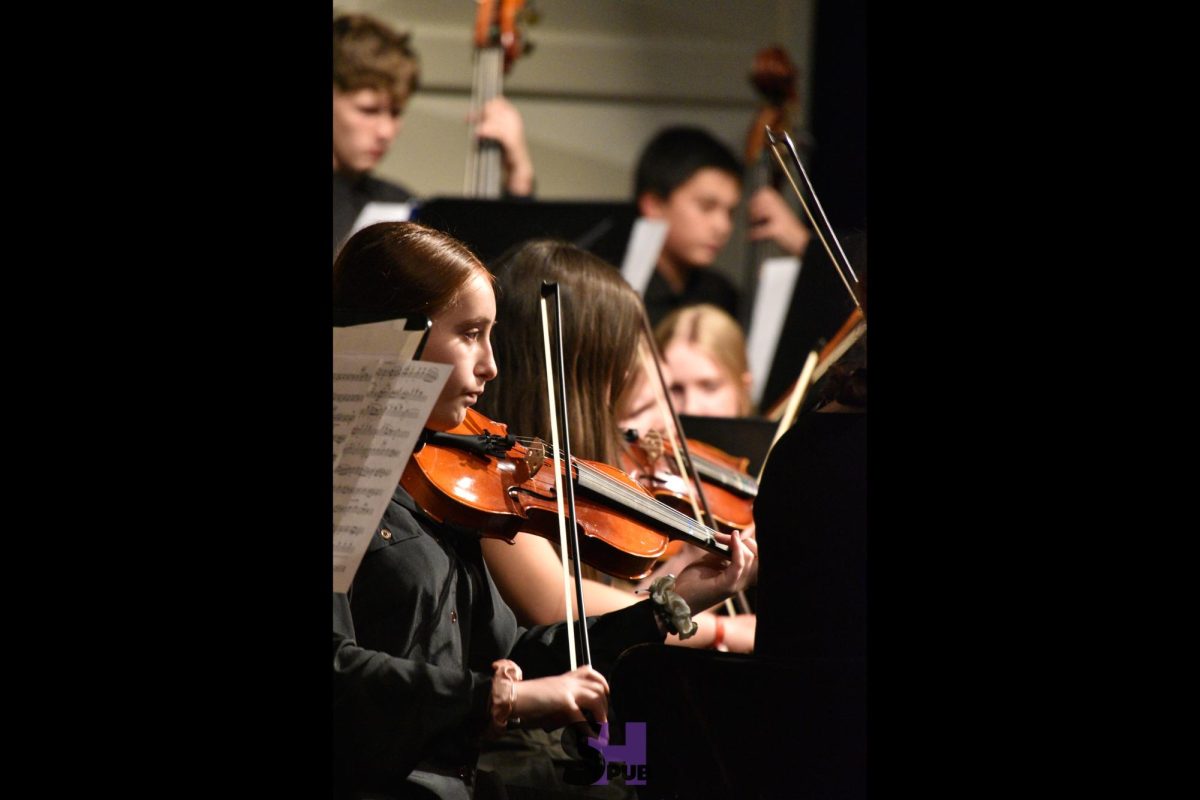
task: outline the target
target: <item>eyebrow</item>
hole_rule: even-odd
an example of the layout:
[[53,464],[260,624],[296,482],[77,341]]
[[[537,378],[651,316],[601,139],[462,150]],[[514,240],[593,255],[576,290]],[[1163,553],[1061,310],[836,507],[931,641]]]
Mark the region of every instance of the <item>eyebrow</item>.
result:
[[495,323],[495,321],[485,317],[478,317],[461,321],[458,327],[481,326],[487,326]]

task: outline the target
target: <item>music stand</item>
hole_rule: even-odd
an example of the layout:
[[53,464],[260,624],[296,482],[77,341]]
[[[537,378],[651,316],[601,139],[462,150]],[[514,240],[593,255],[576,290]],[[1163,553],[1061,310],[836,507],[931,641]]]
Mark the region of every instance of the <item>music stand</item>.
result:
[[714,446],[732,455],[750,459],[749,474],[756,477],[769,449],[777,423],[758,417],[739,418],[679,415],[686,436]]
[[530,239],[549,238],[565,239],[618,267],[622,261],[637,214],[636,205],[627,202],[492,200],[439,197],[422,203],[415,210],[412,219],[453,236],[461,241],[486,264],[490,264],[512,246]]

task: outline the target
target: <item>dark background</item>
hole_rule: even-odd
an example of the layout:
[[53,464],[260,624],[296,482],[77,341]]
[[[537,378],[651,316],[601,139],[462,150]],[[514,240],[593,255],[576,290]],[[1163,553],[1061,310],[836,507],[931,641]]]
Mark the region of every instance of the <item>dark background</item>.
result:
[[[321,796],[329,782],[328,491],[331,338],[328,275],[329,49],[327,7],[255,8],[207,15],[164,14],[152,49],[138,37],[120,52],[116,82],[142,73],[148,63],[171,76],[178,93],[151,101],[109,92],[90,119],[122,121],[116,137],[135,140],[133,178],[121,167],[102,177],[114,192],[131,184],[142,193],[134,220],[125,205],[99,222],[120,235],[105,250],[119,265],[100,274],[113,291],[97,322],[124,352],[172,354],[131,372],[117,355],[98,360],[88,420],[103,429],[106,469],[89,469],[79,504],[105,524],[103,537],[75,541],[93,589],[71,583],[71,614],[88,605],[101,617],[56,654],[89,699],[73,712],[96,726],[101,762],[130,765],[105,784],[145,783],[175,793]],[[830,216],[851,229],[871,211],[871,313],[869,722],[871,795],[913,786],[922,796],[963,796],[980,786],[1016,788],[1020,763],[1051,743],[1053,729],[1037,723],[1049,705],[1031,695],[1047,641],[1022,623],[1037,606],[1020,571],[1043,573],[1050,532],[1027,509],[1052,498],[1042,397],[1052,374],[1028,356],[1031,320],[1052,307],[1022,276],[1040,261],[1014,226],[1015,210],[1030,211],[1023,185],[1011,179],[1046,167],[1033,116],[1058,100],[1030,94],[1040,67],[1012,44],[1027,27],[980,10],[940,10],[873,2],[865,15],[866,54],[861,43],[864,3],[826,2],[820,8],[813,116],[822,157],[814,177]],[[869,75],[870,193],[864,196],[863,104],[845,104],[847,121],[826,110],[829,97],[862,94]],[[117,720],[141,733],[136,744],[116,748],[102,732]],[[185,169],[162,170],[183,148],[192,155]]]

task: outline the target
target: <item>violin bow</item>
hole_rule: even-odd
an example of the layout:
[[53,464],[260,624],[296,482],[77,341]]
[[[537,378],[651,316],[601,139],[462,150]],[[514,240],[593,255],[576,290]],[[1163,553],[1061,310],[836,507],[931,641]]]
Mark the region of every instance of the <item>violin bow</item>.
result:
[[[855,289],[851,287],[850,279],[853,279],[855,286],[859,286],[860,282],[829,222],[816,192],[798,155],[790,136],[784,131],[782,141],[766,126],[766,136],[773,152],[822,244],[838,272],[846,289],[855,305],[861,309],[862,305]],[[805,183],[829,234],[840,256],[840,260],[835,256],[821,227],[811,210],[779,151],[781,145],[785,145],[791,159]]]
[[811,350],[802,369],[801,374],[789,395],[787,403],[777,426],[766,455],[759,469],[757,480],[761,483],[767,462],[776,443],[794,422],[809,387],[813,381],[813,375],[816,369],[819,356],[817,350]]
[[[565,375],[561,326],[561,296],[558,282],[543,281],[540,299],[544,352],[546,362],[548,405],[554,464],[556,496],[559,510],[559,527],[561,552],[569,555],[574,564],[574,583],[579,621],[578,627],[574,625],[570,593],[572,581],[566,558],[562,558],[566,617],[568,628],[575,627],[579,640],[579,651],[577,655],[574,636],[568,638],[571,669],[576,669],[581,664],[590,665],[591,661],[582,583],[582,575],[575,504],[574,482],[570,477],[571,454],[565,385]],[[555,352],[552,357],[548,308],[550,295],[553,295],[555,306]],[[562,477],[564,456],[566,464],[565,492]],[[560,444],[560,427],[557,407],[561,407],[561,449]],[[555,381],[556,372],[560,380]]]
[[[681,422],[669,397],[665,380],[660,367],[662,360],[647,315],[643,310],[642,316],[643,332],[646,350],[639,348],[644,368],[649,372],[651,368],[645,361],[652,362],[653,371],[651,383],[661,414],[671,422],[666,431],[672,445],[678,467],[683,475],[689,476],[689,496],[697,522],[716,531],[717,525],[711,513],[698,473],[687,446]],[[750,613],[749,603],[743,591],[739,590],[736,596],[739,610],[743,613]],[[736,614],[732,599],[726,597],[725,606],[730,616]]]
[[[815,352],[810,354],[800,377],[793,386],[772,442],[772,446],[792,424],[809,385],[821,377],[831,364],[835,362],[865,333],[866,323],[865,313],[856,287],[861,288],[861,283],[841,245],[802,163],[790,135],[785,131],[779,139],[768,126],[764,128],[773,154],[796,195],[818,238],[836,269],[855,307],[859,323],[839,341],[837,347],[827,356],[818,360]],[[785,147],[794,166],[803,180],[824,224],[824,230],[810,208],[780,153],[780,146]],[[831,238],[840,258],[834,255],[834,248],[829,247]]]
[[[567,559],[563,558],[565,604],[568,629],[574,628],[579,638],[579,653],[575,649],[575,636],[568,637],[571,670],[592,663],[584,602],[579,538],[575,505],[574,482],[570,470],[574,462],[571,456],[561,320],[562,316],[561,294],[558,282],[543,281],[540,298],[544,351],[547,369],[547,387],[552,442],[554,449],[554,460],[561,552],[568,552],[566,545],[570,543],[570,557],[574,564],[574,585],[577,603],[578,623],[573,620],[570,599],[570,578],[567,571]],[[563,775],[568,784],[592,784],[604,774],[604,757],[590,744],[594,737],[601,737],[604,731],[586,718],[567,725],[562,741],[563,749],[578,763],[568,765]],[[551,359],[548,298],[551,294],[555,299],[555,353]],[[566,466],[566,501],[564,506],[562,459]],[[557,406],[561,408],[561,422],[556,410],[554,375],[557,371]],[[561,427],[562,453],[560,457],[559,444],[560,423]]]
[[[663,387],[659,385],[659,381],[651,378],[650,383],[654,396],[655,404],[663,419],[669,419],[671,415],[670,405],[666,397]],[[667,431],[668,440],[672,447],[672,454],[680,475],[685,475],[689,474],[684,461],[684,457],[677,445],[678,438],[673,426],[668,426]],[[651,346],[643,342],[639,342],[638,353],[643,372],[648,376],[652,376],[657,364],[652,365],[651,360],[657,357],[651,354]],[[706,502],[706,498],[700,499],[689,483],[687,493],[692,509],[693,516],[700,524],[705,524],[704,512],[701,507],[700,502]]]
[[651,383],[660,412],[670,423],[667,429],[667,434],[676,455],[677,463],[683,475],[690,477],[693,485],[692,502],[697,521],[713,529],[717,527],[708,505],[703,489],[699,484],[699,477],[687,447],[681,424],[673,405],[670,401],[664,376],[661,370],[662,356],[658,349],[649,322],[648,315],[642,313],[643,338],[646,349],[642,352],[644,368],[651,373]]

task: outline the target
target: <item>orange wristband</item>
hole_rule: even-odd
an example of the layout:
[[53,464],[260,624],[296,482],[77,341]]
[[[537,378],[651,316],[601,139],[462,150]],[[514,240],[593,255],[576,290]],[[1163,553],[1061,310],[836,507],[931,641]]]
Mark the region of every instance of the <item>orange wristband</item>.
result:
[[723,652],[728,652],[728,647],[724,646],[725,630],[725,619],[721,616],[715,616],[716,626],[716,631],[713,644],[713,648]]

